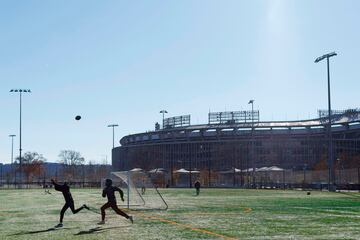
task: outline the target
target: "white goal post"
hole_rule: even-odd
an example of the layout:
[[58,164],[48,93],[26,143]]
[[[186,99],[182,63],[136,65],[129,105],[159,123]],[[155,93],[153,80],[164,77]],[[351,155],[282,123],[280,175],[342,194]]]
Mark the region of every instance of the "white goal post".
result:
[[[124,206],[130,209],[149,210],[154,209],[163,210],[167,210],[168,206],[161,194],[152,182],[149,176],[145,173],[141,171],[120,171],[116,172],[111,172],[110,178],[113,182],[113,186],[116,186],[123,190],[124,194],[124,202],[118,200],[117,202],[119,206]],[[102,188],[106,187],[105,186],[105,179],[103,179],[101,183]]]

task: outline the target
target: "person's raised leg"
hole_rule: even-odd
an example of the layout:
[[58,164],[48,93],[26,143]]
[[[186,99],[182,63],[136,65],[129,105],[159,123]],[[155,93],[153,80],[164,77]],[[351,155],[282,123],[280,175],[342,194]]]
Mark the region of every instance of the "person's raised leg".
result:
[[133,217],[128,215],[124,212],[118,208],[116,204],[112,204],[111,207],[117,214],[122,216],[128,219],[133,223]]
[[69,204],[69,206],[73,214],[75,214],[82,210],[83,208],[84,210],[84,205],[81,207],[77,209],[75,209],[74,204],[73,202]]

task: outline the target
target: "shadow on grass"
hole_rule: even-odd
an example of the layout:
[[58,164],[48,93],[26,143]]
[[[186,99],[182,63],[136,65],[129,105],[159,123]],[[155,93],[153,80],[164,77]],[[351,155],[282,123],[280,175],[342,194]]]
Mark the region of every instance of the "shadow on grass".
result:
[[14,236],[25,235],[32,234],[43,233],[48,232],[55,231],[63,229],[71,229],[69,228],[56,228],[52,227],[54,228],[49,228],[44,230],[32,231],[24,231],[17,233],[9,235],[7,236]]
[[[29,231],[23,231],[16,233],[8,235],[9,236],[17,236],[42,233],[50,232],[54,231],[63,230],[67,230],[71,228],[56,228],[52,227],[54,228],[43,229],[45,230]],[[120,228],[122,227],[112,227],[104,228],[100,227],[96,227],[85,231],[81,231],[73,235],[81,235],[90,234],[94,233],[108,231],[106,230]]]
[[81,231],[73,235],[80,235],[91,234],[99,232],[103,232],[110,229],[122,228],[120,227],[111,227],[107,228],[95,227],[97,228],[92,228],[86,231]]

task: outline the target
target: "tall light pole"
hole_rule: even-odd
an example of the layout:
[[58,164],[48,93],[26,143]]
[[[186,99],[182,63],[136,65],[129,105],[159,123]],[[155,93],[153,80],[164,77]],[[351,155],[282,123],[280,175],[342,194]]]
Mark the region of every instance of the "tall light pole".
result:
[[119,126],[117,125],[119,124],[111,124],[109,125],[108,126],[108,127],[112,127],[113,136],[112,140],[113,138],[113,149],[114,147],[114,128]]
[[256,167],[255,167],[254,150],[253,136],[254,128],[254,117],[253,104],[255,100],[251,99],[252,100],[248,100],[250,101],[247,103],[252,105],[252,110],[251,114],[252,118],[252,123],[251,140],[251,151],[252,163],[253,169],[252,173],[253,177],[252,182],[253,180],[253,188],[255,184],[255,171]]
[[[13,174],[13,149],[14,137],[17,135],[12,134],[8,136],[11,137],[11,144],[12,142],[11,147],[11,174]],[[16,179],[16,174],[15,177]]]
[[11,89],[10,92],[17,93],[19,93],[20,101],[20,115],[19,132],[19,152],[20,170],[20,183],[22,183],[22,93],[31,93],[31,90],[29,89]]
[[330,75],[329,58],[338,55],[334,52],[332,52],[319,57],[315,60],[315,64],[325,59],[327,60],[327,70],[328,90],[328,141],[328,161],[329,165],[328,184],[328,190],[331,191],[335,191],[334,187],[335,181],[334,158],[333,160],[333,146],[332,139],[331,120],[332,122],[331,115],[332,115],[331,108],[331,104],[330,83]]
[[341,185],[341,162],[340,158],[337,158],[338,168],[338,184]]
[[162,126],[163,124],[162,128],[164,129],[164,115],[169,112],[165,111],[167,110],[161,110],[160,113],[162,113],[162,118],[163,122]]
[[303,167],[303,190],[305,190],[306,178],[306,174],[307,164],[304,164]]

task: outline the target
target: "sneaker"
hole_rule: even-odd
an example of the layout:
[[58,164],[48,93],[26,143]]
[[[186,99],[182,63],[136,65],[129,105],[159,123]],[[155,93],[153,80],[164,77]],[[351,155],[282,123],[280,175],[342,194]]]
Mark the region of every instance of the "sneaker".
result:
[[56,225],[55,228],[59,228],[64,226],[62,225],[64,224],[60,223]]
[[85,204],[84,203],[83,208],[84,208],[88,210],[90,210],[88,206]]
[[129,219],[133,225],[133,217],[131,216],[129,216]]
[[105,223],[105,221],[101,221],[97,224],[100,225],[104,225]]

